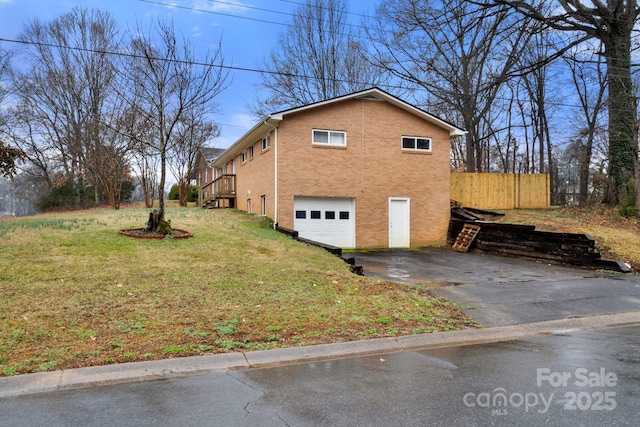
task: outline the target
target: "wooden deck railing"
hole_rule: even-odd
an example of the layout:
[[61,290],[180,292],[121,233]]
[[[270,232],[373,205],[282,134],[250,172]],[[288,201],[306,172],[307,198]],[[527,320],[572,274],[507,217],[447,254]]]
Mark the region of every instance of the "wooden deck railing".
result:
[[235,174],[224,174],[201,187],[202,202],[203,204],[217,199],[231,199],[236,197]]

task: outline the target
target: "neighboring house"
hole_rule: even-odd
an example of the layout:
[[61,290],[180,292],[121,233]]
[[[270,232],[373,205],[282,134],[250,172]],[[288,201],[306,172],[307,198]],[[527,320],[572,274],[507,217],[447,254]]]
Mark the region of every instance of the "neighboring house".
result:
[[419,247],[445,244],[450,214],[450,138],[465,134],[462,130],[379,89],[375,88],[273,114],[265,117],[212,163],[214,169],[214,181],[202,188],[206,206],[229,206],[272,218],[278,226],[298,231],[300,237],[344,248]]
[[[214,179],[214,170],[211,163],[226,151],[223,149],[204,147],[199,150],[196,162],[196,170],[194,176],[192,176],[192,183],[202,189],[212,182]],[[211,194],[200,191],[199,200],[199,206],[202,206],[203,201],[212,198]]]

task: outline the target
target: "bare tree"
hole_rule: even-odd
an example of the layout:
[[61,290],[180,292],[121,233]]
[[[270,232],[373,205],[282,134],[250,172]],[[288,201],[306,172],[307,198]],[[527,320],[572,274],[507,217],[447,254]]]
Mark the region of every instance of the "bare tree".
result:
[[124,100],[120,98],[112,99],[118,105],[112,105],[110,109],[112,116],[103,116],[99,123],[96,123],[96,131],[100,136],[94,142],[87,145],[86,165],[94,173],[96,181],[100,184],[111,207],[118,210],[122,201],[124,182],[132,182],[130,162],[137,144],[125,130],[128,122],[127,110],[123,104]]
[[[141,189],[146,208],[153,208],[159,183],[157,178],[159,169],[159,159],[158,154],[148,142],[154,139],[154,132],[153,125],[147,117],[136,113],[137,109],[130,107],[123,115],[122,132],[126,133],[132,145],[132,162],[139,175]],[[128,102],[135,101],[129,98]]]
[[[3,141],[2,135],[6,133],[6,127],[8,119],[3,111],[0,111],[0,176],[9,177],[16,173],[16,162],[21,159],[25,158],[26,154],[23,150],[9,145]],[[8,80],[10,65],[10,52],[0,49],[0,107],[4,102],[10,92]]]
[[198,155],[207,142],[212,140],[220,135],[220,131],[218,126],[212,123],[199,121],[198,115],[187,113],[179,125],[177,131],[176,144],[173,145],[168,155],[168,160],[169,168],[176,179],[179,189],[179,206],[187,206],[188,197],[190,193],[190,181],[196,172]]
[[470,172],[482,170],[486,163],[483,158],[490,135],[483,134],[486,125],[483,121],[493,107],[500,90],[509,77],[532,33],[528,20],[516,19],[515,14],[506,7],[495,10],[488,10],[463,0],[442,1],[438,0],[387,0],[377,9],[375,25],[368,31],[373,47],[369,57],[378,66],[425,92],[430,107],[454,109],[461,118],[463,126],[468,132],[466,136],[466,170]]
[[[10,93],[11,89],[9,80],[11,68],[11,61],[12,53],[4,49],[0,48],[0,105],[4,104]],[[4,128],[4,121],[2,121],[0,124]],[[0,116],[0,120],[5,120],[3,116]]]
[[82,193],[86,188],[94,187],[94,200],[98,202],[98,188],[100,184],[98,173],[92,166],[99,163],[87,158],[93,153],[99,152],[102,144],[101,121],[107,116],[108,99],[114,95],[112,88],[115,72],[109,52],[117,51],[119,32],[117,25],[109,13],[100,11],[75,8],[70,12],[46,24],[37,20],[27,23],[19,39],[24,43],[24,52],[29,67],[27,71],[17,74],[14,82],[22,115],[22,122],[28,129],[28,137],[24,142],[32,148],[39,144],[48,145],[35,150],[32,154],[39,155],[51,147],[55,153],[55,159],[64,171],[64,177],[77,189],[76,202],[80,204],[85,197]]
[[[547,97],[548,67],[541,65],[535,67],[528,73],[520,77],[519,81],[525,90],[533,140],[533,146],[537,145],[538,151],[538,166],[537,171],[542,174],[550,171],[552,160],[548,156],[551,152],[550,144],[548,112],[550,108]],[[525,53],[520,63],[523,69],[532,64],[540,64],[547,57],[548,41],[544,34],[536,34],[524,48]],[[536,171],[535,163],[532,157],[531,170]],[[547,152],[547,158],[544,157]]]
[[173,146],[178,143],[180,125],[192,112],[198,112],[200,120],[215,109],[214,98],[227,87],[228,72],[224,68],[220,42],[212,55],[196,63],[194,50],[186,39],[178,40],[172,23],[158,22],[147,34],[138,27],[137,36],[132,38],[130,49],[131,58],[125,69],[124,78],[128,79],[126,95],[129,107],[147,123],[152,131],[150,140],[145,142],[157,153],[160,160],[159,209],[149,228],[157,232],[167,232],[170,228],[164,218],[165,214],[164,193],[168,155]]
[[347,2],[343,0],[307,0],[295,10],[292,21],[280,35],[276,46],[262,62],[262,86],[267,92],[266,100],[257,100],[251,108],[258,115],[328,99],[381,84],[384,80],[380,69],[371,65],[361,54],[361,45],[365,39],[361,37],[356,27],[347,22]]
[[640,9],[638,2],[634,0],[540,0],[528,2],[516,0],[491,0],[477,3],[498,8],[509,7],[524,16],[536,20],[553,29],[568,34],[566,42],[558,45],[549,58],[555,58],[590,39],[595,39],[602,43],[607,63],[608,102],[609,150],[609,174],[608,187],[605,202],[619,206],[624,210],[631,206],[635,208],[640,207],[640,201],[632,191],[636,170],[637,153],[635,100],[632,87],[631,64],[632,34],[639,15]]
[[605,131],[600,124],[602,115],[606,110],[605,102],[606,88],[605,74],[603,69],[604,65],[597,54],[588,51],[586,52],[571,52],[564,61],[571,70],[571,81],[576,90],[580,105],[578,119],[579,126],[573,139],[573,150],[579,166],[578,181],[579,185],[578,200],[579,205],[586,205],[589,200],[589,189],[593,149],[596,139]]
[[15,146],[19,146],[25,153],[27,165],[23,170],[25,176],[30,177],[31,181],[40,188],[48,189],[52,184],[52,172],[61,169],[58,152],[54,146],[45,142],[47,129],[42,127],[38,117],[37,105],[32,107],[28,99],[22,99],[9,110],[7,126],[5,132],[5,137],[12,141]]
[[133,153],[133,160],[140,177],[140,184],[143,194],[145,207],[149,208],[153,208],[159,183],[157,177],[157,173],[159,169],[159,160],[157,154],[151,150],[149,146],[143,143],[141,143],[136,145]]

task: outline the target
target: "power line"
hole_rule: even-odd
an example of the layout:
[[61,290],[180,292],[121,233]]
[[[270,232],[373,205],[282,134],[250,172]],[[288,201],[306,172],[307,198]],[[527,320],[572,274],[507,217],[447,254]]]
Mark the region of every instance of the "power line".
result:
[[[175,8],[195,12],[206,13],[263,23],[298,29],[307,29],[298,25],[282,22],[273,21],[264,19],[243,16],[231,13],[226,13],[173,4],[166,3],[156,0],[137,0],[140,2],[158,5],[170,8]],[[221,0],[208,0],[209,2],[227,5],[264,12],[278,14],[293,18],[297,16],[295,13],[290,13],[247,5]],[[373,40],[369,37],[358,33],[342,33],[334,32],[335,35],[339,35],[361,39],[374,42],[379,42],[384,43],[384,40]],[[384,21],[393,22],[392,20],[385,19],[378,16],[374,16],[344,11],[345,14]],[[305,6],[308,4],[292,0],[280,0],[281,2],[288,3],[300,6]],[[348,26],[357,28],[368,29],[366,26],[349,23]],[[315,6],[321,9],[328,10],[329,8],[322,6]],[[444,10],[441,15],[435,18],[439,19],[445,16]],[[631,64],[632,67],[638,67],[640,64]],[[549,67],[555,67],[555,64],[548,64]],[[475,11],[471,11],[467,13],[470,15]]]
[[[234,14],[195,8],[194,7],[182,6],[176,4],[172,4],[164,3],[159,1],[147,0],[137,0],[140,2],[162,6],[170,8],[187,10],[189,11],[213,14],[223,16],[265,23],[276,25],[286,26],[290,27],[294,27],[293,25],[285,23],[250,17],[246,17],[239,15]],[[260,10],[275,13],[281,13],[269,10],[251,7],[247,6],[242,6],[248,8]],[[224,2],[223,3],[230,4],[232,3]]]
[[[288,73],[264,69],[210,63],[195,61],[157,57],[152,57],[128,52],[104,50],[42,42],[23,40],[11,39],[0,37],[0,42],[20,44],[30,46],[35,46],[77,51],[119,57],[148,60],[194,66],[218,68],[222,70],[236,71],[283,76],[294,78],[319,80],[321,77],[295,73]],[[359,84],[365,84],[368,82],[357,82],[341,79],[333,79],[333,81],[342,83]],[[403,89],[399,86],[387,85],[384,87],[395,89]]]
[[[319,79],[323,78],[303,74],[293,73],[286,73],[263,69],[199,62],[156,57],[151,59],[159,61],[167,61],[185,64],[195,66],[214,67],[234,71],[239,71],[255,73],[277,75],[303,79]],[[294,25],[273,21],[242,16],[230,13],[225,13],[199,9],[191,7],[168,4],[153,0],[139,0],[140,2],[175,8],[207,13],[212,13],[228,17],[291,27],[296,27]],[[44,46],[92,52],[117,56],[136,58],[140,59],[144,57],[132,53],[120,52],[102,51],[69,46],[62,46],[51,43],[42,43],[11,39],[0,38],[0,41]],[[292,17],[297,16],[294,14],[251,6],[241,4],[222,0],[209,0],[210,2],[256,10],[263,12],[273,13]],[[307,4],[291,0],[281,0],[283,2],[303,6]],[[335,81],[343,83],[364,84],[361,82],[355,82],[342,79],[334,79]],[[576,105],[566,104],[562,103],[553,103],[553,105],[571,107],[579,107]],[[403,87],[394,85],[385,85],[385,87],[392,89],[403,89]],[[374,18],[368,15],[349,13],[353,15],[369,18]]]
[[[363,18],[372,19],[377,18],[374,16],[346,11],[345,13],[349,15],[355,16]],[[308,4],[292,0],[279,0],[282,2],[293,4],[300,6],[305,6]],[[321,6],[317,6],[321,9],[328,9],[327,7]],[[212,1],[217,1],[215,0],[209,0]]]
[[124,57],[136,59],[149,59],[155,61],[166,62],[194,66],[211,67],[234,71],[239,71],[260,73],[285,75],[297,78],[315,78],[310,76],[292,73],[284,73],[267,70],[252,68],[210,63],[158,57],[152,57],[119,51],[118,52],[112,51],[95,49],[51,43],[11,39],[0,37],[0,42],[14,43],[18,44],[62,49],[120,57]]
[[[292,28],[305,29],[305,27],[293,24],[252,17],[243,16],[231,13],[201,9],[189,6],[182,6],[154,0],[138,0],[139,2],[152,4],[172,8],[180,9],[194,12],[205,13],[263,23]],[[210,2],[231,5],[236,7],[283,15],[292,18],[296,18],[297,14],[252,6],[219,0],[207,0]],[[336,35],[341,35],[347,37],[364,38],[366,37],[360,34],[341,33],[335,32]],[[366,29],[367,27],[357,24],[349,23],[345,25],[354,28],[359,28]],[[345,14],[360,16],[367,16],[351,13],[345,11]],[[304,5],[303,3],[295,3],[297,4]],[[327,9],[322,6],[321,9]]]
[[[226,65],[176,59],[171,59],[159,57],[149,57],[132,53],[118,51],[118,52],[94,49],[49,43],[31,41],[11,39],[0,37],[0,42],[4,42],[35,46],[47,47],[107,55],[137,59],[149,59],[157,61],[181,64],[192,66],[213,67],[233,71],[237,71],[285,76],[294,78],[309,79],[320,79],[320,77],[311,76],[302,74],[290,73],[261,69]],[[580,108],[582,106],[551,101],[547,104],[561,107]],[[388,89],[406,89],[404,86],[389,84],[383,86]],[[340,79],[333,80],[341,83],[364,84],[364,82],[357,82]],[[509,98],[501,97],[496,97],[495,100],[509,100]]]

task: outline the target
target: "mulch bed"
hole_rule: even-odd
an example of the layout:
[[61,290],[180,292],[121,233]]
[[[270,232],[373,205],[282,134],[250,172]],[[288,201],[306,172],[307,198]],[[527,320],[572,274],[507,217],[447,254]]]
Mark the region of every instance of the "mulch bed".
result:
[[123,229],[118,231],[121,235],[134,238],[145,239],[163,239],[167,238],[180,239],[186,239],[194,236],[189,231],[178,229],[172,229],[170,233],[166,235],[158,233],[146,231],[144,228],[136,228],[132,229]]

